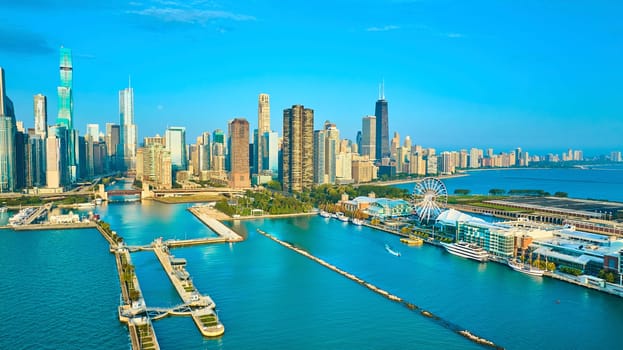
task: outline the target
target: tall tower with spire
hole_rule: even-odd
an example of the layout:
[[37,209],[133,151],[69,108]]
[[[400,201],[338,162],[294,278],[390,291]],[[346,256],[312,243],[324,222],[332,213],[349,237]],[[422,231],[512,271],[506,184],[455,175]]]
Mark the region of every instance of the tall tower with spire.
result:
[[379,86],[379,98],[376,102],[375,110],[376,122],[376,155],[377,159],[387,158],[391,156],[389,141],[388,114],[388,103],[385,98],[384,91],[384,80]]
[[118,157],[122,163],[120,165],[123,170],[131,171],[136,169],[137,132],[136,126],[134,123],[134,109],[133,88],[131,88],[131,81],[129,76],[128,81],[128,88],[119,91],[119,105],[120,127],[120,137]]

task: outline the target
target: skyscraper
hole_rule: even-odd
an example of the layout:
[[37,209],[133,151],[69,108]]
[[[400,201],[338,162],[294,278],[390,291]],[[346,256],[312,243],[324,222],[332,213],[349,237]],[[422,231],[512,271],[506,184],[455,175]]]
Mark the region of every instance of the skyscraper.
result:
[[166,144],[166,148],[170,153],[171,158],[171,162],[174,172],[182,170],[187,170],[188,166],[187,161],[186,145],[185,140],[186,140],[184,127],[169,127],[166,131],[165,136]]
[[109,159],[108,170],[117,170],[120,166],[118,158],[118,155],[120,151],[120,126],[112,123],[106,123],[106,136],[105,140]]
[[16,169],[15,146],[16,123],[14,113],[13,102],[6,96],[6,87],[5,83],[4,70],[0,66],[0,192],[13,192],[16,188]]
[[361,147],[360,154],[368,156],[370,160],[376,159],[376,116],[367,116],[362,118],[362,128]]
[[388,113],[388,103],[385,99],[384,92],[384,83],[380,87],[379,101],[378,99],[375,106],[376,126],[376,158],[379,159],[391,157],[391,152],[389,142]]
[[62,47],[60,49],[60,85],[57,89],[58,95],[58,105],[57,124],[64,127],[68,132],[67,146],[66,149],[67,155],[62,156],[67,159],[68,171],[70,182],[74,182],[78,176],[78,153],[77,149],[78,133],[74,131],[73,126],[73,75],[72,54],[71,49]]
[[41,94],[34,95],[34,116],[35,134],[40,136],[43,139],[45,139],[47,132],[47,97]]
[[129,84],[128,88],[119,91],[119,104],[120,126],[120,151],[118,156],[122,161],[122,166],[123,170],[135,170],[136,164],[137,134],[137,129],[134,123],[134,107],[133,90]]
[[290,192],[300,192],[305,189],[311,189],[313,182],[313,139],[314,111],[301,105],[293,105],[292,108],[284,109],[283,114],[283,134],[282,157],[282,174],[283,190]]
[[246,188],[250,187],[249,158],[249,124],[247,120],[243,118],[236,118],[228,123],[228,143],[230,155],[230,171],[229,176],[230,187],[235,188]]
[[269,94],[261,93],[258,97],[258,123],[257,136],[254,141],[255,150],[254,159],[255,173],[260,174],[265,169],[263,164],[262,157],[264,153],[264,135],[266,132],[270,132],[270,103]]
[[326,176],[325,175],[325,130],[315,130],[314,133],[314,145],[313,149],[314,155],[314,184],[324,184]]
[[335,183],[336,177],[336,157],[339,152],[339,131],[336,126],[336,125],[327,120],[325,123],[325,173],[327,176],[327,183]]

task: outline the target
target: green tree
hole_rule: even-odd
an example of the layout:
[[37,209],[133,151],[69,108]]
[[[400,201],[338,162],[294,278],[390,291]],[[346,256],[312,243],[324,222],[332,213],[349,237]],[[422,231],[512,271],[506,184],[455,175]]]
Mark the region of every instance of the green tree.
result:
[[489,190],[489,194],[495,196],[499,196],[505,194],[506,192],[505,190],[501,189],[494,188]]
[[456,189],[454,192],[454,194],[459,195],[468,195],[471,191],[468,189]]
[[566,192],[555,192],[554,195],[556,197],[564,197],[564,198],[568,197],[568,193]]

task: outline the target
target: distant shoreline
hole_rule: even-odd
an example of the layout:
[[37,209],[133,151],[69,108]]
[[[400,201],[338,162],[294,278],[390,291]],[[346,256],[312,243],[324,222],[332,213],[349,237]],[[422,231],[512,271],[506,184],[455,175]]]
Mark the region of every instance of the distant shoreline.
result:
[[[389,186],[399,184],[403,184],[414,183],[420,181],[424,178],[407,179],[391,180],[374,182],[360,183],[355,185],[360,186],[365,185],[380,186]],[[464,177],[469,176],[469,174],[463,173],[456,173],[458,174],[447,175],[433,176],[440,179]]]

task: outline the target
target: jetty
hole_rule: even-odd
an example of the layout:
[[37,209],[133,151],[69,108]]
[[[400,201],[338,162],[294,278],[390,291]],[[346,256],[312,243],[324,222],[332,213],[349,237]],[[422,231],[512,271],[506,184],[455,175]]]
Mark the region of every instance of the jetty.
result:
[[234,231],[220,222],[214,215],[213,213],[217,210],[204,206],[200,207],[192,207],[188,209],[189,211],[218,235],[224,238],[229,242],[236,242],[241,241],[244,239]]
[[137,350],[158,350],[160,349],[151,320],[146,313],[146,307],[135,271],[134,266],[132,265],[129,251],[124,246],[117,246],[114,251],[121,289],[121,304],[118,309],[119,320],[127,324],[131,341],[132,349]]
[[264,236],[293,251],[308,258],[333,271],[363,286],[389,300],[400,304],[413,311],[418,311],[421,315],[434,321],[444,327],[456,333],[477,344],[488,348],[503,349],[502,347],[489,340],[475,335],[463,328],[429,312],[412,303],[406,301],[402,298],[376,286],[355,275],[341,269],[319,258],[303,249],[288,242],[283,241],[272,235],[258,228],[257,232]]
[[[162,239],[157,239],[152,244],[154,252],[174,287],[188,309],[187,314],[190,314],[197,327],[202,335],[208,337],[216,337],[224,334],[224,327],[219,320],[215,310],[216,305],[209,295],[201,295],[195,287],[189,274],[185,269],[186,261],[185,259],[176,258],[170,254],[169,246],[162,241]],[[170,310],[169,313],[175,310]]]

